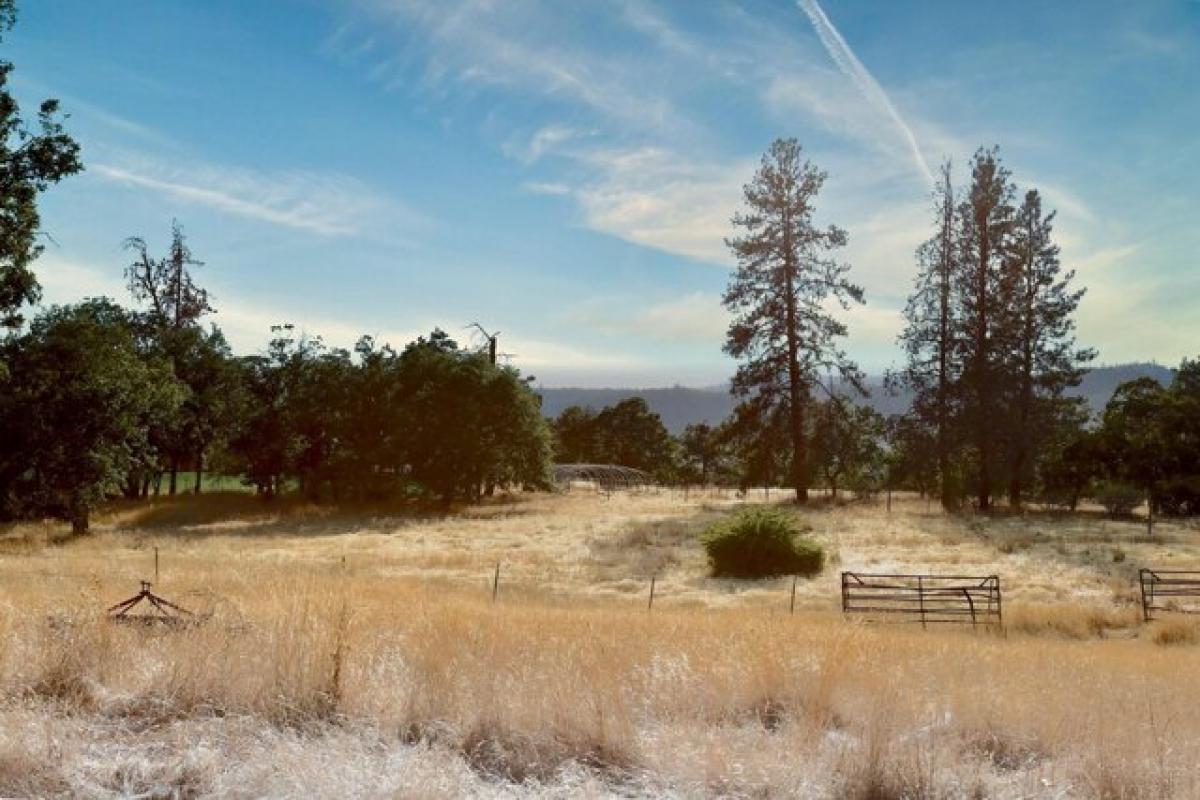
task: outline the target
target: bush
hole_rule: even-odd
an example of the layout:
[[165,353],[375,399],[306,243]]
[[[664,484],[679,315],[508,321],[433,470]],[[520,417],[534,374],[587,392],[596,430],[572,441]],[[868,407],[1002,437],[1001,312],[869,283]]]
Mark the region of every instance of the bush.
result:
[[803,536],[793,515],[770,509],[757,509],[742,512],[710,527],[701,535],[715,577],[755,578],[794,574],[807,576],[819,573],[824,566],[825,552],[821,545]]
[[1094,494],[1095,500],[1100,503],[1113,518],[1129,515],[1144,499],[1144,494],[1139,488],[1127,484],[1112,481],[1099,484]]

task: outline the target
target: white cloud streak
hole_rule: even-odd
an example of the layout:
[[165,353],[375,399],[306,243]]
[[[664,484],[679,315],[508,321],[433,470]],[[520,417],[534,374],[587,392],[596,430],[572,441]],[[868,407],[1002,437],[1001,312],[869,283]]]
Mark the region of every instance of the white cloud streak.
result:
[[385,196],[357,179],[338,174],[303,171],[272,173],[208,165],[170,166],[140,157],[130,163],[92,163],[89,171],[105,180],[126,186],[152,191],[186,204],[206,207],[219,212],[325,237],[367,235],[372,231],[394,231],[397,227],[412,230],[428,223],[423,216],[395,200]]
[[852,81],[869,103],[887,115],[906,142],[911,152],[914,164],[930,186],[934,183],[934,176],[922,153],[915,135],[886,93],[858,58],[815,0],[797,0],[797,4],[810,20],[824,47],[842,72]]

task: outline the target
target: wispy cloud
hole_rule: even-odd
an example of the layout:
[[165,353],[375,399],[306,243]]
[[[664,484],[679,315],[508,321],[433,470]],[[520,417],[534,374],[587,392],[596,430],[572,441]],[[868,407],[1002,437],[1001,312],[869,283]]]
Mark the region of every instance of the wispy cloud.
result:
[[290,171],[274,173],[208,165],[175,166],[144,158],[137,158],[125,163],[92,163],[89,168],[91,173],[111,182],[159,193],[182,203],[206,207],[219,212],[326,237],[365,235],[374,230],[416,229],[429,223],[424,216],[396,200],[383,195],[358,179],[338,174],[307,171]]
[[675,299],[653,305],[634,316],[638,329],[660,338],[688,342],[722,342],[731,321],[730,314],[722,307],[720,296],[714,293],[692,292]]
[[527,192],[534,194],[552,196],[568,196],[573,194],[573,188],[566,184],[558,182],[548,182],[532,181],[522,184],[522,189]]
[[565,143],[587,135],[587,132],[569,126],[558,124],[549,124],[540,128],[526,141],[509,141],[503,148],[505,155],[518,160],[526,164],[531,164],[537,161],[544,155]]
[[753,160],[714,163],[687,159],[665,149],[646,147],[629,150],[599,150],[578,154],[577,159],[592,170],[594,177],[575,191],[588,227],[635,243],[709,263],[727,265],[730,261],[722,239],[731,232],[730,217],[740,198],[742,184],[753,173]]
[[553,6],[530,0],[496,3],[486,0],[357,0],[357,5],[371,16],[371,33],[362,36],[378,37],[383,30],[404,45],[405,55],[379,54],[352,55],[359,49],[352,36],[342,29],[330,45],[345,56],[359,59],[372,79],[389,88],[410,87],[411,54],[425,50],[424,82],[439,89],[469,86],[522,90],[548,100],[581,106],[604,120],[619,122],[633,130],[686,130],[687,122],[669,98],[646,88],[644,79],[650,64],[631,58],[616,58],[565,42],[553,24],[564,16]]
[[842,72],[852,81],[868,102],[886,115],[907,144],[915,166],[930,185],[934,183],[933,174],[923,155],[913,130],[905,121],[887,94],[858,58],[815,0],[797,0],[798,5],[808,17],[826,50]]
[[569,326],[581,326],[604,334],[633,334],[642,339],[651,339],[667,342],[718,346],[723,341],[732,317],[723,307],[719,293],[698,291],[640,306],[622,297],[594,298],[566,309],[561,316],[562,324]]
[[[355,315],[345,317],[286,309],[246,298],[238,294],[236,287],[212,286],[216,299],[217,311],[209,319],[220,326],[236,353],[247,354],[263,351],[272,336],[271,326],[284,323],[295,324],[297,335],[319,336],[327,346],[349,348],[363,335],[372,335],[378,343],[400,348],[438,326],[448,330],[465,346],[470,338],[455,329],[453,322],[462,316],[449,308],[438,313],[427,313],[403,328],[389,326]],[[567,382],[577,383],[590,373],[616,375],[631,369],[648,369],[648,364],[634,355],[520,335],[504,336],[504,349],[513,353],[512,364],[524,370],[545,370]],[[121,266],[115,263],[107,267],[74,259],[67,259],[52,253],[38,260],[37,267],[43,286],[44,305],[75,303],[87,297],[104,296],[120,300],[127,296],[127,288],[121,277]]]

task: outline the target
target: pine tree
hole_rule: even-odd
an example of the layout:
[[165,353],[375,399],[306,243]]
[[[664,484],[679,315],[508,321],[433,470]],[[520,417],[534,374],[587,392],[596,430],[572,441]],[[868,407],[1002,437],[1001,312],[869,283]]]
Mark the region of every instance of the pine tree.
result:
[[935,445],[941,504],[947,509],[956,507],[958,500],[951,467],[953,408],[953,393],[961,371],[955,337],[957,332],[953,301],[953,290],[959,265],[956,244],[958,221],[950,162],[941,167],[941,178],[934,191],[935,234],[917,250],[918,274],[904,312],[907,324],[899,339],[907,354],[907,364],[900,376],[900,382],[913,392],[913,416],[918,424],[930,431]]
[[1025,488],[1029,485],[1033,462],[1044,442],[1053,432],[1054,422],[1064,417],[1062,391],[1081,382],[1082,365],[1094,358],[1094,350],[1075,348],[1073,315],[1085,291],[1070,289],[1075,271],[1062,272],[1058,247],[1052,240],[1054,213],[1044,214],[1039,192],[1032,190],[1027,193],[1016,215],[1006,267],[1004,296],[1012,299],[1010,337],[1013,344],[1012,356],[1015,376],[1009,424],[1009,501],[1015,508],[1021,505]]
[[996,424],[1002,409],[1009,361],[1006,357],[1011,326],[1005,294],[1005,262],[1011,243],[1014,225],[1013,188],[1008,170],[1001,165],[997,151],[981,149],[974,155],[971,186],[959,207],[959,259],[954,302],[959,311],[956,337],[959,356],[962,362],[961,391],[961,419],[976,460],[975,492],[978,510],[988,510],[992,503],[993,477],[997,471],[1003,428]]
[[806,502],[809,477],[804,419],[820,369],[834,370],[861,391],[862,376],[837,343],[847,333],[846,326],[828,313],[827,302],[833,300],[844,309],[863,300],[863,290],[846,278],[849,266],[835,260],[827,254],[847,244],[847,232],[835,226],[817,228],[813,220],[815,200],[827,176],[803,157],[802,148],[795,139],[778,139],[771,145],[752,181],[744,187],[745,212],[734,215],[733,224],[745,233],[725,241],[739,264],[722,300],[734,315],[724,350],[742,362],[733,380],[734,394],[786,409],[791,453],[791,482],[798,503]]

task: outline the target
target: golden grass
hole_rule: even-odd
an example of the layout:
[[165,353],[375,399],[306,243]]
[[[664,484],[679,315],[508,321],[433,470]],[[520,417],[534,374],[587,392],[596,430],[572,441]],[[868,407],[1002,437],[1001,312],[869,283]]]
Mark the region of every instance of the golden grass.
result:
[[[853,568],[997,572],[1005,580],[1008,636],[855,624],[833,612],[837,570],[802,585],[800,614],[786,614],[788,582],[717,581],[707,578],[694,534],[737,499],[663,495],[531,497],[448,516],[421,516],[398,509],[333,511],[297,506],[277,510],[226,499],[115,510],[92,537],[62,542],[55,526],[18,527],[0,543],[0,796],[264,796],[453,797],[472,795],[928,798],[997,797],[1190,798],[1200,796],[1200,718],[1193,712],[1197,627],[1174,619],[1141,626],[1124,573],[1149,558],[1185,561],[1198,545],[1194,529],[1164,526],[1162,543],[1145,543],[1099,520],[946,518],[911,500],[889,515],[876,505],[818,508],[802,513],[816,535]],[[162,557],[161,593],[209,616],[205,625],[167,631],[112,625],[100,609],[131,593],[152,569],[155,546]],[[1092,556],[1102,534],[1129,552],[1125,563]],[[644,609],[649,573],[662,580],[653,613]],[[500,600],[493,605],[488,583],[497,560],[502,564]],[[1020,535],[1032,541],[1008,553],[996,545]]]

